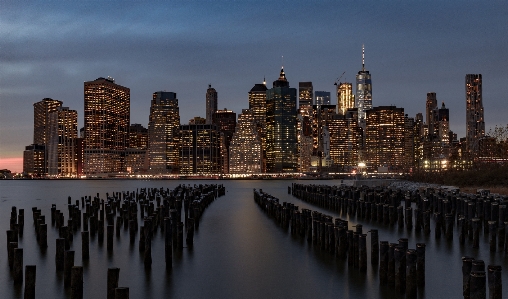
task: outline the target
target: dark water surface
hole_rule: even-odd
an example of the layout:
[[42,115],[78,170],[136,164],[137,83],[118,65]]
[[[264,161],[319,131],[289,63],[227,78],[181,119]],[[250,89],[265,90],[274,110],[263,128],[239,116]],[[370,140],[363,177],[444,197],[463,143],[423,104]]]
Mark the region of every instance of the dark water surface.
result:
[[[159,230],[154,236],[152,243],[152,254],[153,262],[151,270],[145,270],[142,254],[138,250],[139,231],[134,245],[130,245],[128,231],[122,228],[120,237],[114,237],[114,253],[108,254],[105,241],[100,247],[96,236],[90,240],[90,260],[84,264],[81,259],[81,235],[76,233],[70,250],[75,250],[75,265],[84,267],[84,298],[106,298],[106,277],[108,267],[120,267],[119,286],[130,287],[130,298],[403,298],[390,287],[380,286],[377,269],[372,269],[370,262],[370,236],[366,237],[369,259],[367,273],[362,273],[355,269],[348,269],[347,262],[338,260],[326,253],[314,248],[300,237],[295,237],[268,218],[254,202],[252,188],[260,188],[283,201],[293,202],[301,208],[306,208],[349,220],[350,228],[358,222],[354,219],[307,204],[286,193],[293,180],[200,181],[89,180],[61,180],[19,181],[0,181],[0,294],[0,298],[23,298],[23,286],[15,286],[8,267],[5,231],[9,229],[9,219],[12,206],[25,209],[25,222],[24,233],[17,248],[24,248],[24,265],[37,264],[36,291],[37,298],[70,298],[70,293],[64,289],[62,274],[55,271],[55,241],[59,232],[51,226],[50,209],[53,203],[63,212],[67,221],[67,197],[71,195],[73,203],[85,195],[105,197],[106,192],[134,191],[138,188],[174,188],[180,184],[225,184],[226,196],[220,197],[206,209],[200,221],[199,229],[195,234],[193,249],[175,250],[173,254],[173,269],[169,272],[165,271],[164,240]],[[462,288],[461,257],[467,255],[484,260],[486,265],[497,264],[503,267],[504,298],[508,298],[508,263],[503,252],[490,253],[486,237],[482,235],[479,249],[473,249],[468,240],[464,246],[459,245],[457,230],[452,241],[446,241],[443,234],[440,240],[435,240],[432,220],[430,236],[403,229],[385,227],[375,222],[362,220],[364,233],[371,228],[379,229],[379,240],[397,242],[400,237],[409,237],[409,248],[414,248],[417,242],[426,243],[426,287],[418,292],[419,298],[462,298]],[[38,207],[46,217],[48,225],[48,249],[42,252],[36,242],[31,207]],[[302,183],[334,184],[338,181],[304,181]]]

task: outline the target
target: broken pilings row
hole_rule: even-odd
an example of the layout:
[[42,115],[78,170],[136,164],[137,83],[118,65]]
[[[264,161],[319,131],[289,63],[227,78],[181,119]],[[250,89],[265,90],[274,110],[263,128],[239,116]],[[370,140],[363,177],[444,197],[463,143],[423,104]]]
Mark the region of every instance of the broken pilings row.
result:
[[400,229],[404,228],[417,231],[423,230],[426,235],[431,234],[431,219],[434,219],[434,237],[439,239],[443,233],[447,240],[453,240],[454,226],[457,225],[458,239],[461,244],[468,240],[473,248],[478,248],[483,224],[483,233],[488,236],[489,248],[491,252],[503,252],[508,253],[508,214],[506,206],[508,205],[508,197],[492,194],[484,190],[475,194],[468,194],[460,193],[456,190],[448,190],[437,188],[422,188],[413,192],[387,187],[371,187],[363,186],[359,187],[318,185],[309,185],[294,183],[288,189],[296,198],[338,213],[376,222],[380,224],[393,226],[397,224]]
[[[55,255],[56,271],[63,271],[64,287],[71,289],[71,298],[82,298],[83,267],[74,265],[75,255],[72,246],[73,239],[81,227],[82,249],[82,261],[89,260],[90,238],[98,237],[100,247],[104,237],[104,227],[106,227],[107,251],[113,253],[114,249],[113,235],[115,231],[115,216],[117,237],[120,237],[120,231],[122,226],[129,229],[129,234],[132,244],[138,229],[138,211],[144,222],[145,228],[140,231],[150,238],[143,238],[143,258],[147,267],[151,267],[151,238],[158,228],[165,234],[166,267],[169,271],[172,267],[172,247],[183,248],[184,222],[187,247],[192,247],[195,230],[199,228],[199,220],[207,206],[218,197],[225,195],[225,187],[221,185],[199,185],[190,186],[180,185],[173,190],[160,188],[142,189],[135,192],[117,192],[110,196],[106,194],[107,200],[100,199],[99,194],[94,198],[87,196],[81,198],[81,205],[78,199],[74,205],[70,196],[67,200],[68,219],[66,223],[64,213],[57,209],[56,203],[51,206],[51,224],[58,232],[59,236],[56,240]],[[9,230],[7,230],[7,247],[9,264],[15,283],[23,283],[23,249],[18,248],[18,236],[22,236],[24,225],[24,210],[19,208],[19,215],[16,207],[12,207]],[[36,206],[32,208],[35,232],[39,247],[44,251],[47,247],[47,231],[46,218]],[[27,265],[25,272],[25,298],[35,298],[35,265]],[[128,298],[128,288],[120,288],[118,293],[121,298]],[[185,216],[182,220],[182,208]],[[115,289],[108,294],[114,294]]]
[[[366,240],[367,234],[363,233],[363,226],[359,224],[355,226],[354,230],[349,230],[348,221],[326,215],[306,209],[299,210],[294,204],[284,202],[280,204],[278,199],[260,190],[254,189],[254,199],[261,209],[280,226],[286,229],[290,229],[291,234],[302,237],[315,247],[331,254],[339,260],[347,260],[348,266],[352,269],[356,268],[363,272],[367,271],[368,258]],[[371,234],[371,241],[370,258],[372,267],[379,267],[380,277],[380,283],[394,286],[400,292],[406,294],[406,298],[416,298],[418,287],[423,288],[425,284],[425,243],[416,243],[416,249],[408,249],[408,239],[404,238],[399,239],[398,244],[385,241],[379,242],[378,230],[373,229],[367,232]]]

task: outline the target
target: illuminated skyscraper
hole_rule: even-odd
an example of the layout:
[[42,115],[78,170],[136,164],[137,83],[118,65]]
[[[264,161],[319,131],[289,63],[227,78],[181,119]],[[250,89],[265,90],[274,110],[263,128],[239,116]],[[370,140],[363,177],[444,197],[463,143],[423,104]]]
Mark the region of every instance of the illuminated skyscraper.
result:
[[180,139],[179,135],[180,131],[180,119],[178,101],[176,93],[172,92],[159,91],[154,93],[151,103],[148,127],[148,149],[149,169],[151,173],[158,174],[177,174],[179,170]]
[[229,173],[229,148],[232,137],[235,131],[236,123],[236,113],[225,108],[224,110],[218,110],[214,113],[213,118],[213,123],[217,126],[221,133],[221,160],[222,158],[221,167],[221,173]]
[[339,171],[349,171],[358,165],[359,159],[359,150],[362,137],[362,131],[358,124],[358,112],[357,108],[353,108],[346,110],[344,114],[334,115],[328,122],[328,126],[330,133],[330,156]]
[[355,107],[355,96],[353,95],[352,88],[352,83],[340,83],[337,88],[337,92],[338,112],[339,114],[344,115],[347,110]]
[[45,98],[40,101],[33,104],[34,108],[34,128],[33,143],[45,145],[49,138],[49,116],[51,112],[57,111],[58,107],[62,107],[62,101],[54,100],[50,98]]
[[267,89],[265,81],[263,84],[255,84],[253,88],[249,92],[249,109],[253,114],[254,120],[256,125],[256,129],[260,138],[261,142],[262,156],[262,168],[261,172],[265,172],[266,168],[266,109],[267,105],[266,100],[266,93]]
[[296,96],[297,92],[295,88],[290,88],[282,67],[278,80],[273,82],[273,88],[267,90],[267,138],[266,145],[267,167],[267,172],[271,173],[296,172],[298,167],[297,142],[296,105]]
[[327,105],[331,105],[330,92],[322,91],[315,91],[315,104],[316,106]]
[[180,174],[220,174],[221,168],[220,143],[221,143],[220,132],[215,124],[189,124],[180,126],[181,141],[180,158]]
[[356,78],[356,105],[355,105],[358,110],[359,122],[362,128],[366,128],[365,127],[366,110],[372,109],[372,90],[371,75],[369,71],[365,70],[365,61],[364,48],[362,45],[362,70],[357,73]]
[[471,157],[475,157],[479,148],[478,146],[480,138],[485,137],[485,128],[484,115],[482,91],[482,74],[467,74],[466,77],[466,149]]
[[238,122],[229,147],[229,172],[232,174],[252,174],[261,173],[262,158],[261,145],[261,140],[256,129],[254,114],[248,109],[244,109],[238,118]]
[[218,104],[218,100],[217,91],[209,85],[206,94],[206,124],[212,124],[213,119],[213,115],[217,110]]
[[298,160],[299,172],[310,172],[311,168],[311,164],[313,151],[313,140],[314,142],[313,133],[313,111],[312,106],[303,105],[305,106],[300,106],[299,112],[297,116],[297,127],[298,149]]
[[125,151],[129,144],[130,108],[130,89],[116,84],[113,78],[101,78],[84,83],[84,161],[83,170],[84,174],[89,175],[124,171],[123,166],[123,159]]
[[306,106],[312,106],[313,104],[313,86],[312,82],[299,82],[299,107]]
[[[437,102],[436,93],[434,92],[429,92],[431,93],[427,93],[426,108],[426,123],[429,128],[434,126],[433,125],[434,118],[433,115],[433,110],[437,108]],[[432,130],[429,130],[429,134],[433,134]]]
[[148,145],[148,129],[144,127],[140,124],[132,124],[130,125],[129,134],[129,148],[143,149],[147,149]]
[[402,170],[404,163],[404,153],[405,149],[404,136],[404,129],[405,125],[404,114],[404,109],[393,106],[378,106],[367,111],[365,138],[366,148],[366,162],[368,169],[377,171],[380,167],[392,171]]
[[77,174],[77,163],[76,143],[77,135],[77,120],[78,118],[76,110],[70,110],[66,107],[58,107],[56,111],[50,113],[49,118],[49,138],[46,149],[47,150],[48,168],[48,175],[53,176],[75,177]]

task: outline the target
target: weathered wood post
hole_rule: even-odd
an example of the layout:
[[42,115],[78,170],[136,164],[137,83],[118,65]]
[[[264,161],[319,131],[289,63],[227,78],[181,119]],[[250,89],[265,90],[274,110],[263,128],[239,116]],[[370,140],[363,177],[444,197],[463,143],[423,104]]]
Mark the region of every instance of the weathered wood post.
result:
[[445,235],[447,240],[452,240],[453,238],[453,232],[454,216],[451,214],[445,214]]
[[71,299],[83,299],[83,267],[81,266],[73,266],[71,270]]
[[497,226],[497,222],[495,221],[488,221],[489,231],[489,238],[490,252],[496,252],[496,246]]
[[395,270],[395,287],[399,292],[403,292],[405,289],[405,281],[406,273],[405,264],[403,261],[403,257],[405,261],[405,251],[403,247],[404,246],[399,245],[397,246],[396,246],[394,250]]
[[371,236],[371,264],[373,265],[377,265],[379,262],[379,243],[378,230],[376,229],[372,229],[370,230]]
[[120,268],[108,268],[107,277],[107,299],[114,299],[115,297],[115,289],[118,288],[119,276]]
[[26,265],[25,268],[25,278],[24,295],[24,299],[36,299],[35,295],[36,275],[36,265]]
[[389,249],[389,245],[388,241],[381,241],[380,244],[380,261],[379,265],[380,279],[381,284],[385,284],[387,281],[388,269],[389,255],[388,253]]
[[417,277],[417,282],[418,286],[424,286],[425,284],[425,252],[426,244],[424,243],[417,243],[416,246],[416,251],[417,257],[416,261]]
[[115,299],[129,299],[129,288],[124,287],[120,287],[115,289]]
[[470,297],[468,298],[475,299],[485,299],[486,297],[486,278],[485,271],[472,271],[470,275]]
[[108,225],[107,228],[107,249],[108,251],[112,251],[113,249],[113,244],[114,226],[112,225]]
[[151,248],[151,239],[152,235],[151,230],[151,221],[149,221],[151,220],[145,221],[145,243],[144,260],[144,264],[146,268],[150,268],[152,263]]
[[470,277],[472,266],[472,261],[475,259],[465,256],[467,257],[462,257],[463,265],[462,264],[463,284],[463,295],[464,299],[469,299],[470,297]]
[[417,298],[417,267],[416,263],[417,259],[417,251],[409,248],[406,252],[406,298]]
[[488,281],[489,295],[489,299],[501,299],[502,297],[502,267],[499,265],[490,265],[486,268],[488,268]]
[[13,251],[13,279],[15,284],[19,284],[23,283],[23,249],[21,248],[15,248]]
[[82,233],[81,231],[82,243],[82,260],[84,261],[89,259],[89,232],[87,231],[83,231]]
[[359,265],[360,271],[366,271],[367,269],[367,255],[366,234],[363,234],[359,235]]
[[63,238],[60,238],[56,239],[56,252],[55,256],[56,268],[57,271],[60,271],[64,269],[64,265],[65,245],[65,239]]
[[474,218],[470,221],[472,221],[473,233],[473,248],[479,248],[480,230],[481,223],[479,218]]
[[75,252],[70,250],[66,250],[68,251],[65,251],[64,262],[64,287],[70,287],[71,279],[71,275],[72,267],[74,267],[74,258]]
[[395,257],[394,259],[395,247],[399,244],[393,243],[389,243],[388,260],[388,265],[387,280],[389,285],[395,285]]
[[12,271],[13,268],[14,258],[14,251],[17,247],[18,249],[18,242],[9,242],[8,245],[8,261],[9,267]]

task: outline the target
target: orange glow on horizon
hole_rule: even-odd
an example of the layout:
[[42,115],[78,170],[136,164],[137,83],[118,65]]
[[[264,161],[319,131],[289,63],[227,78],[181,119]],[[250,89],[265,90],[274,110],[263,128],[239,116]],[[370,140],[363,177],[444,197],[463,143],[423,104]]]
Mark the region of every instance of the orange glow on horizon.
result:
[[0,158],[0,169],[7,169],[14,173],[22,172],[23,170],[23,157],[15,157],[11,158]]

